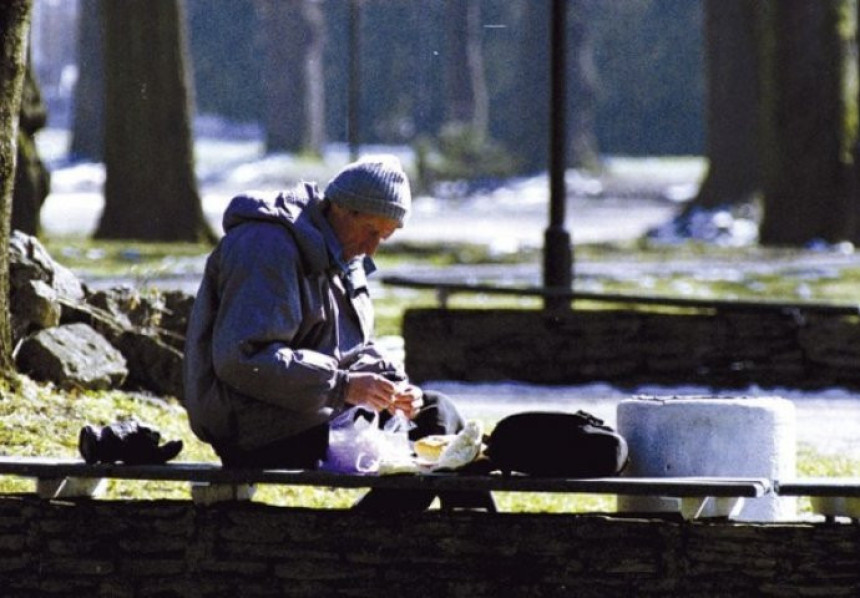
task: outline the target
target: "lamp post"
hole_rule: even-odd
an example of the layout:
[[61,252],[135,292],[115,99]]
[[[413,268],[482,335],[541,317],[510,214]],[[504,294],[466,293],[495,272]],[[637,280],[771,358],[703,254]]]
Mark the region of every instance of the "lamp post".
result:
[[[567,0],[553,0],[550,16],[551,80],[549,131],[550,222],[544,236],[544,287],[548,290],[568,292],[572,289],[572,276],[573,254],[570,235],[565,228],[566,194],[565,176],[566,164],[566,18]],[[544,309],[554,311],[568,309],[571,305],[569,299],[548,296],[544,301]]]

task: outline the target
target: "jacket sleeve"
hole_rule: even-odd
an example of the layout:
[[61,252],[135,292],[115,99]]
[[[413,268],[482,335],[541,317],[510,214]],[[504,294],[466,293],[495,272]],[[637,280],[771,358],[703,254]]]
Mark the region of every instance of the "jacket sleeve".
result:
[[230,232],[233,238],[224,248],[219,276],[220,302],[213,328],[213,361],[216,374],[223,382],[245,395],[300,412],[316,411],[324,407],[339,407],[343,405],[346,383],[346,372],[340,369],[335,358],[313,350],[292,348],[292,342],[305,316],[301,296],[301,263],[298,251],[288,232],[277,224],[246,224]]
[[408,378],[404,370],[385,354],[376,344],[371,341],[355,350],[342,356],[339,367],[351,372],[367,372],[379,374],[392,381],[399,382],[405,382]]

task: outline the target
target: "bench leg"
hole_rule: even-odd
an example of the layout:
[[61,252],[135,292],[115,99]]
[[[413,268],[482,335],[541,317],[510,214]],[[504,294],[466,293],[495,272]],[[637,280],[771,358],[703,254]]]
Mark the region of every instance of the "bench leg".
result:
[[210,505],[222,502],[235,501],[250,501],[256,490],[256,486],[252,484],[205,483],[191,482],[191,495],[194,503],[200,505]]
[[57,478],[37,479],[36,484],[36,494],[43,499],[68,498],[91,498],[101,493],[104,489],[106,480],[102,478],[81,478],[67,477],[65,478]]
[[860,497],[814,496],[810,498],[812,509],[814,513],[824,515],[827,522],[834,522],[836,517],[846,517],[856,521],[860,520]]
[[700,518],[708,508],[707,517],[725,517],[730,519],[737,516],[740,512],[744,503],[744,498],[740,497],[685,497],[678,500],[680,501],[679,509],[684,519],[689,520]]

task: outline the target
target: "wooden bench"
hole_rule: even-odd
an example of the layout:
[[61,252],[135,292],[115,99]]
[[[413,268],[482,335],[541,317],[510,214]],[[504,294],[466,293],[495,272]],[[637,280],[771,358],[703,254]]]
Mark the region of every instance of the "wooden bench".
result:
[[761,497],[771,491],[771,483],[767,479],[747,478],[638,478],[618,477],[578,479],[548,478],[514,475],[466,475],[455,473],[431,473],[384,475],[346,475],[322,471],[294,470],[227,469],[215,463],[201,462],[173,462],[163,465],[87,464],[81,460],[34,457],[0,457],[0,475],[10,475],[36,479],[36,494],[45,499],[92,496],[103,479],[150,480],[191,483],[192,500],[200,504],[210,504],[221,501],[250,499],[255,485],[264,484],[342,488],[384,488],[408,490],[453,491],[486,491],[664,496],[678,499],[680,512],[685,519],[696,519],[711,500],[723,505],[726,513],[730,514],[738,511],[744,499]]
[[860,522],[860,478],[805,478],[803,479],[779,481],[775,483],[775,491],[782,496],[804,496],[810,498],[812,509],[815,513],[823,515],[828,522],[834,522],[836,517],[847,517],[855,522]]

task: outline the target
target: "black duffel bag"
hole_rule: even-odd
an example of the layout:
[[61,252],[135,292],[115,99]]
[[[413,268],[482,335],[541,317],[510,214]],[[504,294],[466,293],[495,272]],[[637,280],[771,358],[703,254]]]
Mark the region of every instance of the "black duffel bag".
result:
[[488,438],[485,453],[493,467],[507,474],[514,472],[538,476],[555,477],[607,477],[619,474],[628,462],[628,448],[626,440],[612,428],[596,417],[584,411],[574,413],[533,411],[509,415],[499,421]]

